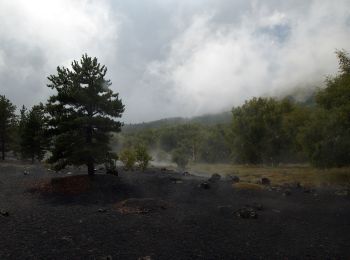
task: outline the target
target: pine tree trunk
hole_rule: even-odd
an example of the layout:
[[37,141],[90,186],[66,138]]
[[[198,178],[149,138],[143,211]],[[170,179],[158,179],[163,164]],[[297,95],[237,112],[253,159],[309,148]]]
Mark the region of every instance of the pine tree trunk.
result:
[[89,176],[93,176],[95,172],[94,169],[94,163],[92,162],[88,162],[87,166],[88,168],[88,174]]
[[2,160],[5,160],[5,143],[3,137],[1,143],[2,156]]

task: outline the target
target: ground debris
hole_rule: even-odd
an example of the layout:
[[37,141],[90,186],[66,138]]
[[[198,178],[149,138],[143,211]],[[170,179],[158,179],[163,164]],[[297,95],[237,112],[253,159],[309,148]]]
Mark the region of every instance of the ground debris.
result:
[[256,219],[258,216],[257,212],[251,207],[245,207],[241,208],[236,211],[236,215],[241,218],[248,219]]
[[156,211],[168,209],[171,205],[167,202],[163,200],[152,198],[131,198],[126,200],[125,200],[116,204],[115,207],[121,214],[146,214],[151,213]]

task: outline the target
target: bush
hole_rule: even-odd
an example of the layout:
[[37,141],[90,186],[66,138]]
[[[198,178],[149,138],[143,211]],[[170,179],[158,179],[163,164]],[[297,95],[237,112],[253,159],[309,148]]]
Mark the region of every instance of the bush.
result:
[[187,153],[182,148],[178,148],[174,150],[172,154],[172,160],[177,164],[180,169],[185,169],[185,168],[189,161],[189,157]]
[[148,154],[147,149],[143,146],[139,145],[136,149],[135,154],[136,152],[136,159],[142,171],[143,171],[148,167],[149,163],[152,159],[152,157]]
[[131,170],[133,168],[136,161],[136,158],[135,151],[131,149],[124,149],[120,154],[120,159],[124,165],[124,166],[126,170]]

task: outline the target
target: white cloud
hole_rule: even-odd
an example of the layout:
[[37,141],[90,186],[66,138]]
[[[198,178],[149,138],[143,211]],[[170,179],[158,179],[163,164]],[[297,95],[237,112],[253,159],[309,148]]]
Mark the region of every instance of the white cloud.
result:
[[[349,11],[324,3],[315,2],[304,15],[300,15],[297,10],[282,10],[270,9],[266,6],[254,9],[250,13],[246,13],[240,24],[215,24],[213,16],[205,15],[195,16],[182,34],[178,35],[173,41],[167,58],[150,63],[149,72],[158,77],[161,83],[170,87],[177,106],[180,113],[188,116],[228,109],[234,105],[238,105],[248,98],[263,95],[277,95],[288,89],[300,86],[310,86],[322,83],[325,75],[336,71],[336,59],[334,53],[336,48],[349,48],[350,36],[348,26],[346,22],[349,17]],[[343,1],[344,7],[348,5]]]
[[107,77],[113,81],[112,88],[119,93],[127,108],[123,120],[130,122],[151,120],[171,116],[189,116],[229,109],[242,103],[248,97],[264,95],[277,95],[295,87],[320,85],[325,76],[337,72],[337,62],[334,52],[336,48],[350,50],[350,3],[346,0],[331,1],[325,0],[312,1],[296,0],[277,1],[213,0],[127,0],[31,0],[0,0],[0,94],[4,94],[18,105],[31,105],[46,100],[49,94],[46,77],[55,71],[56,65],[67,65],[74,59],[79,59],[83,53],[98,57],[100,62],[108,66]]

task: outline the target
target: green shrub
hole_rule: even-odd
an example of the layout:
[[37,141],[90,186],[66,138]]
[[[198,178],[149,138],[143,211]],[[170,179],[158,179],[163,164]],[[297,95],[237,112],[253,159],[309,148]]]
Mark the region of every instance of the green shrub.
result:
[[136,155],[136,159],[142,171],[143,171],[148,167],[149,163],[152,159],[153,158],[149,155],[145,146],[140,145],[138,146],[137,146],[135,151]]
[[135,152],[133,149],[125,149],[121,151],[120,155],[120,159],[124,165],[124,166],[126,170],[131,170],[133,168],[136,161],[136,157]]

